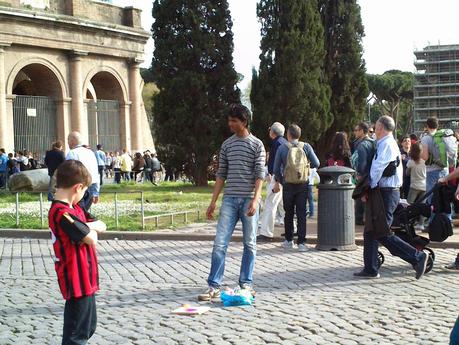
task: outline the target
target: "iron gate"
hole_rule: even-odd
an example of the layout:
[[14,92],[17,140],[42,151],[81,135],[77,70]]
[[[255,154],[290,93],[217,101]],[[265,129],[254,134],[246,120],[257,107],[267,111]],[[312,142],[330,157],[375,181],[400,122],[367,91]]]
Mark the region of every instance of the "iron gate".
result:
[[43,156],[46,151],[50,149],[52,143],[57,139],[56,120],[56,103],[52,98],[40,96],[32,96],[16,95],[13,104],[14,143],[15,150],[26,150]]
[[88,118],[89,140],[89,144],[94,150],[97,144],[102,144],[104,151],[115,151],[120,149],[120,109],[118,101],[110,100],[98,100],[88,102]]

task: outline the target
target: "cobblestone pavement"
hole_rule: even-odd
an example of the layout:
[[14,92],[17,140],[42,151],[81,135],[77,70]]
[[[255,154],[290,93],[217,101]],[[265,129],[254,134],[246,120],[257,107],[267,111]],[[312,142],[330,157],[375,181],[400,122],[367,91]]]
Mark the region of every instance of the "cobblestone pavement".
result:
[[[255,286],[258,293],[254,306],[225,308],[219,303],[212,304],[209,313],[194,317],[172,315],[170,311],[184,303],[196,303],[196,295],[204,289],[210,263],[211,242],[130,241],[100,241],[99,245],[101,290],[97,297],[99,324],[91,344],[331,344],[447,344],[449,333],[458,314],[457,299],[458,275],[439,268],[455,257],[455,250],[437,249],[436,269],[421,280],[415,281],[413,270],[403,262],[385,252],[386,262],[381,270],[382,279],[366,281],[352,279],[352,273],[360,268],[362,251],[346,252],[285,252],[279,248],[279,244],[260,244],[255,272]],[[62,326],[63,302],[60,296],[52,261],[50,241],[0,239],[0,344],[59,344]],[[226,284],[234,286],[237,280],[242,248],[241,243],[232,243],[227,260]]]

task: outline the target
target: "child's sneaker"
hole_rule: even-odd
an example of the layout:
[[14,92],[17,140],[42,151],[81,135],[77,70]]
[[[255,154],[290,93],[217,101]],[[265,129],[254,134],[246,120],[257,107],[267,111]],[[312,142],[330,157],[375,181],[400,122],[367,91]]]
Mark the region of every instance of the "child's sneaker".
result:
[[212,301],[212,299],[219,299],[220,297],[220,288],[209,287],[203,294],[198,295],[198,300],[201,301]]

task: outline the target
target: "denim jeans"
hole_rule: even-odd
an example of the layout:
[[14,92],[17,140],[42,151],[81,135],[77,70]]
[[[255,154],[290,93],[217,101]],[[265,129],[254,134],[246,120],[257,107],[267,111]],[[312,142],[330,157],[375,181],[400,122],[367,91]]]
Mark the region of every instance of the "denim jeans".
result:
[[97,185],[98,184],[94,183],[89,186],[82,199],[79,203],[80,207],[81,207],[88,212],[91,207],[93,202],[93,197],[99,195],[97,188]]
[[240,219],[242,223],[243,239],[243,253],[240,271],[239,284],[252,284],[253,278],[253,272],[256,255],[256,241],[259,213],[259,206],[255,215],[251,217],[247,216],[248,207],[253,198],[225,197],[222,202],[212,253],[211,268],[207,283],[211,287],[220,287],[224,274],[227,249],[233,233],[236,224]]
[[310,217],[314,215],[314,198],[313,193],[314,187],[313,185],[309,185],[307,195],[307,200],[309,215]]
[[[399,257],[403,260],[411,264],[417,264],[423,258],[423,253],[417,250],[412,246],[395,235],[389,235],[376,239],[372,238],[371,233],[364,232],[364,270],[370,274],[376,274],[378,271],[378,242],[388,249],[391,254]],[[398,204],[400,197],[400,191],[393,189],[381,189],[381,193],[385,209],[387,225],[391,226],[393,219],[393,214]]]
[[0,172],[0,189],[6,189],[7,185],[7,173],[5,170],[4,172]]
[[459,345],[459,317],[458,317],[452,330],[450,336],[450,345]]
[[307,184],[284,184],[283,189],[283,201],[285,213],[284,225],[285,227],[285,239],[288,241],[292,241],[294,232],[294,218],[295,212],[297,217],[298,244],[302,244],[306,242],[306,204],[308,191],[311,187]]

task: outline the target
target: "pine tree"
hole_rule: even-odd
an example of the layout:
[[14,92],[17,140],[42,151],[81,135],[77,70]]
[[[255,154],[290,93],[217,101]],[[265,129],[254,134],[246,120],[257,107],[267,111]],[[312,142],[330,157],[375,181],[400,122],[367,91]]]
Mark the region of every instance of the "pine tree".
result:
[[238,81],[238,76],[234,69],[232,54],[233,46],[232,22],[227,0],[155,0],[153,6],[153,16],[155,21],[152,27],[152,33],[155,44],[155,50],[152,62],[152,73],[159,91],[154,100],[155,137],[159,152],[169,165],[179,168],[183,165],[195,184],[200,185],[207,185],[207,168],[227,133],[227,114],[231,104],[240,102],[240,92],[236,85]]
[[270,124],[275,121],[279,121],[285,124],[297,123],[303,130],[303,139],[314,143],[319,137],[321,133],[328,128],[331,122],[329,111],[329,87],[325,81],[324,68],[325,51],[324,46],[324,33],[321,18],[319,14],[317,0],[261,0],[257,7],[257,13],[262,26],[261,31],[262,36],[259,74],[256,78],[256,88],[253,83],[251,99],[253,107],[255,132],[262,138]]
[[366,99],[368,95],[368,88],[365,74],[366,70],[363,58],[362,40],[364,32],[360,14],[360,8],[356,0],[319,0],[319,7],[325,31],[325,44],[326,50],[325,69],[327,78],[331,91],[330,103],[331,107],[330,111],[333,117],[332,126],[321,136],[320,144],[322,155],[329,147],[330,139],[336,131],[352,131],[353,126],[364,119],[366,106]]

